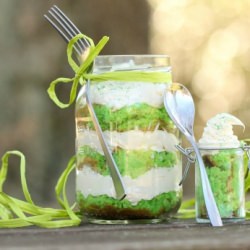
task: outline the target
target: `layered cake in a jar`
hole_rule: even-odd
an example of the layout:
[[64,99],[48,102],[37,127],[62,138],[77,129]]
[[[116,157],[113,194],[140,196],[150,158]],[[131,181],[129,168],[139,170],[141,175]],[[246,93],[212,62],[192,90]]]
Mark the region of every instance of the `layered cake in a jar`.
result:
[[[223,222],[241,221],[245,219],[245,201],[244,178],[245,174],[244,171],[244,147],[233,131],[233,125],[236,125],[244,127],[244,124],[237,118],[227,113],[220,113],[213,117],[208,121],[203,133],[202,137],[199,141],[199,147],[204,163],[213,194],[221,217]],[[196,190],[195,188],[196,200],[196,218],[199,223],[208,223],[209,221],[202,188],[202,184],[198,165],[196,162],[195,182]]]
[[[163,97],[166,87],[170,83],[168,79],[164,82],[143,82],[131,79],[127,81],[105,81],[91,82],[89,95],[97,117],[103,132],[104,137],[118,168],[122,178],[126,192],[126,197],[122,200],[117,200],[114,186],[105,157],[86,104],[84,87],[80,90],[76,104],[76,147],[77,163],[76,184],[77,202],[84,218],[91,222],[98,223],[122,223],[145,222],[152,223],[164,220],[176,213],[181,203],[182,189],[179,185],[182,173],[182,166],[181,157],[175,146],[180,143],[179,133],[173,122],[165,111],[163,103]],[[94,69],[95,74],[106,72],[128,71],[167,72],[171,73],[169,57],[165,56],[98,56],[95,62]]]

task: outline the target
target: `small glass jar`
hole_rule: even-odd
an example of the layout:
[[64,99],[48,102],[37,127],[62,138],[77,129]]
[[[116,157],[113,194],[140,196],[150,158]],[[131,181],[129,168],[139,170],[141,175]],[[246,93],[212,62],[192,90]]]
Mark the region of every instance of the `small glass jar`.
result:
[[[161,221],[176,213],[181,203],[182,189],[179,185],[182,173],[182,165],[180,153],[176,150],[175,145],[180,143],[180,136],[178,130],[165,111],[163,103],[163,95],[168,82],[159,83],[130,81],[104,81],[102,82],[90,82],[90,97],[105,138],[122,177],[127,195],[123,200],[116,199],[114,187],[107,165],[106,160],[92,122],[90,116],[86,102],[84,86],[80,91],[77,99],[75,112],[76,120],[76,147],[77,165],[76,182],[77,202],[82,213],[89,223],[134,223],[138,222],[152,223]],[[133,71],[170,72],[169,56],[140,55],[136,56],[115,56],[98,56],[95,61],[94,68],[94,73],[121,71]]]
[[[237,148],[203,149],[199,148],[203,159],[210,184],[218,209],[223,222],[240,221],[245,219],[245,203],[244,180],[244,160],[243,158],[244,152],[242,148]],[[196,160],[195,169],[195,185],[196,207],[196,220],[200,223],[208,223],[209,221],[201,185],[200,170]]]

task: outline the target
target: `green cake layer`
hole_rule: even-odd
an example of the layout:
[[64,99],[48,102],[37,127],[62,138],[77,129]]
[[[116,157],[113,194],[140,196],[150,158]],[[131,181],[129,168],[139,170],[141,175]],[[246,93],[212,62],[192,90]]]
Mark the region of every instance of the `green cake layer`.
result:
[[176,212],[179,208],[181,201],[182,194],[179,192],[172,191],[170,192],[160,194],[149,200],[141,200],[135,205],[126,199],[120,201],[114,198],[104,195],[97,196],[89,195],[85,198],[81,192],[77,192],[77,201],[81,212],[88,217],[100,218],[105,219],[149,219],[158,218],[162,216],[166,216]]
[[[240,155],[234,150],[224,150],[219,153],[213,155],[209,154],[203,155],[203,158],[208,176],[214,196],[217,205],[222,218],[245,217],[242,213],[242,207],[244,211],[243,199],[244,195],[244,173],[242,159]],[[200,211],[199,217],[203,218],[207,218],[207,213],[206,209],[202,189],[200,182],[196,189],[196,197],[198,208],[199,213]]]
[[[94,109],[98,119],[101,127],[104,132],[106,130],[122,132],[135,129],[135,128],[144,131],[153,131],[157,126],[158,129],[176,133],[177,132],[176,128],[174,124],[168,115],[164,107],[158,108],[153,107],[147,104],[142,103],[138,103],[133,105],[124,107],[118,110],[113,110],[107,106],[103,105],[93,104]],[[85,107],[79,110],[77,116],[80,117],[89,117],[89,113],[86,105]],[[82,124],[90,129],[94,129],[93,122],[87,121]]]
[[[177,163],[177,152],[165,152],[167,151],[160,152],[149,150],[126,150],[118,148],[113,152],[113,156],[116,163],[122,176],[128,175],[132,178],[136,178],[141,175],[153,168],[170,167],[174,167]],[[89,146],[85,145],[85,146],[80,147],[77,153],[77,168],[80,169],[86,164],[87,164],[95,171],[104,176],[109,175],[109,169],[106,163],[105,157]]]

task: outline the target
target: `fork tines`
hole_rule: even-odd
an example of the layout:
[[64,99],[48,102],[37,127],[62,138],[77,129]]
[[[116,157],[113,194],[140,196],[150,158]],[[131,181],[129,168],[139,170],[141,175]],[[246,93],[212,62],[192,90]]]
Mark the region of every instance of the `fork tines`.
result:
[[[47,15],[45,14],[44,16],[50,24],[54,27],[67,43],[74,37],[78,34],[81,34],[81,32],[71,20],[55,5],[54,6],[50,8]],[[77,54],[80,55],[89,47],[90,47],[88,40],[84,39],[79,39],[74,48]]]

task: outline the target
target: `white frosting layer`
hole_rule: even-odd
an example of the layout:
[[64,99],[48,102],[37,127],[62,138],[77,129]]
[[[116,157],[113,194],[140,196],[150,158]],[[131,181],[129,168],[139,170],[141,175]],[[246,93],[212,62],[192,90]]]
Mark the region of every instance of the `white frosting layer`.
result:
[[136,103],[145,103],[151,106],[155,107],[159,107],[163,106],[163,95],[166,88],[166,84],[162,83],[155,83],[135,82],[122,82],[106,81],[91,85],[91,91],[90,89],[92,103],[98,104],[105,105],[115,110],[122,108],[122,107],[132,105]]
[[212,147],[224,147],[228,148],[235,147],[239,147],[240,143],[236,135],[234,135],[233,130],[233,125],[239,125],[244,127],[244,124],[237,118],[229,114],[225,113],[221,113],[210,119],[207,123],[207,125],[204,130],[202,137],[199,141],[199,147],[203,148]]
[[[149,200],[158,195],[165,192],[174,191],[179,191],[182,189],[179,185],[182,173],[182,170],[180,166],[176,166],[171,168],[153,168],[149,171],[135,179],[128,176],[124,176],[123,179],[124,184],[127,195],[126,199],[127,199],[135,205],[142,199]],[[86,197],[90,194],[95,196],[102,195],[107,195],[115,198],[115,191],[112,180],[110,176],[103,176],[95,172],[89,167],[85,166],[82,170],[77,170],[76,188]]]
[[[176,146],[179,142],[175,135],[164,131],[158,130],[145,132],[138,130],[131,130],[126,132],[108,131],[104,131],[104,136],[109,147],[111,151],[116,147],[120,147],[120,148],[128,150],[145,150],[149,149],[154,150],[159,152],[164,151],[176,151],[175,144]],[[95,131],[85,130],[78,134],[77,141],[78,147],[83,145],[87,145],[93,148],[100,153],[103,154],[99,140]]]

